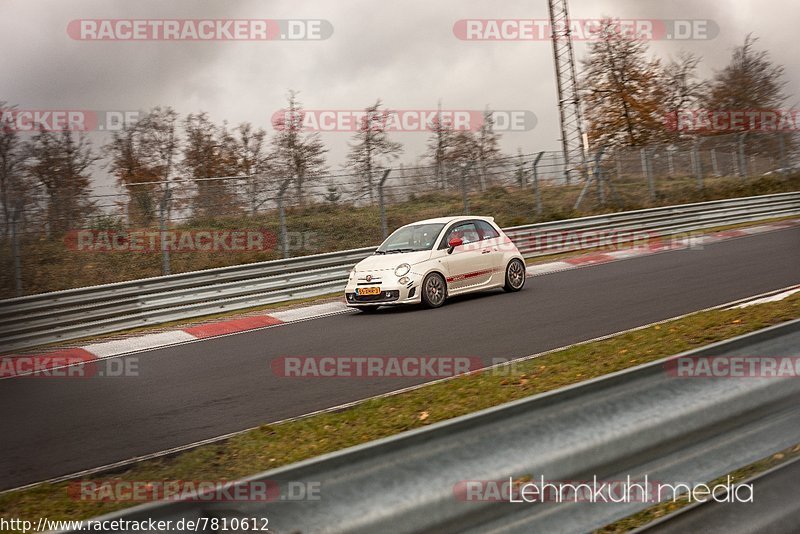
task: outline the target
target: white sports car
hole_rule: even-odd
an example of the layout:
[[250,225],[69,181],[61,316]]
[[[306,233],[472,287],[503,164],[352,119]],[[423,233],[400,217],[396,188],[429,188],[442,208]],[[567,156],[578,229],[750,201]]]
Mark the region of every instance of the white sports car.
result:
[[373,311],[384,305],[422,303],[429,307],[440,307],[447,297],[482,290],[501,287],[508,291],[518,291],[523,288],[526,276],[524,259],[514,244],[494,222],[493,217],[460,216],[425,220],[401,227],[389,236],[377,249],[374,254],[358,263],[351,272],[345,291],[346,305],[366,311]]

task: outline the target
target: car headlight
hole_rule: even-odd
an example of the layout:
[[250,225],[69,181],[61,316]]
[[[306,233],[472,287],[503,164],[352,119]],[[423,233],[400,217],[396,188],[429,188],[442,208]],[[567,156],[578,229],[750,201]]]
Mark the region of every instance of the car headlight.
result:
[[411,268],[410,264],[404,263],[397,266],[394,272],[396,276],[401,277],[409,273]]

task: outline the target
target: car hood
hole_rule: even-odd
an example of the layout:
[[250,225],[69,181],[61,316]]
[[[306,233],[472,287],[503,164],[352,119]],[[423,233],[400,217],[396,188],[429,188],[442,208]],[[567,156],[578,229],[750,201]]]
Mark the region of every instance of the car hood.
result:
[[386,255],[372,255],[359,262],[355,267],[356,271],[370,271],[393,270],[399,265],[403,263],[407,263],[411,265],[427,260],[431,257],[432,251],[429,250],[413,252],[385,254]]

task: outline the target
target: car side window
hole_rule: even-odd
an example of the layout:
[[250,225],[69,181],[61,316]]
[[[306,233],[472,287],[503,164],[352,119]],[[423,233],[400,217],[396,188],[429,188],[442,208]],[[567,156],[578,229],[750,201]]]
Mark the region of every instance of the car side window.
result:
[[485,240],[499,237],[499,234],[495,228],[489,223],[485,221],[480,220],[476,222],[481,234],[482,240]]
[[439,248],[442,249],[447,248],[449,242],[453,237],[457,237],[461,238],[464,244],[480,241],[480,233],[475,223],[473,222],[468,222],[464,223],[460,223],[452,227],[447,233],[445,237],[442,241]]

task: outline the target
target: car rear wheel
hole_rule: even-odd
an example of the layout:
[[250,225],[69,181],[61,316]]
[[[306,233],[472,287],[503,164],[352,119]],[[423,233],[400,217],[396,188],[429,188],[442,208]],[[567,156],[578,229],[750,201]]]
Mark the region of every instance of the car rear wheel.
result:
[[440,307],[444,302],[446,298],[446,284],[444,279],[439,273],[430,273],[424,280],[422,286],[422,301],[427,307],[434,308]]
[[516,258],[510,261],[506,270],[504,290],[510,292],[520,291],[523,287],[525,282],[525,265],[520,259]]

